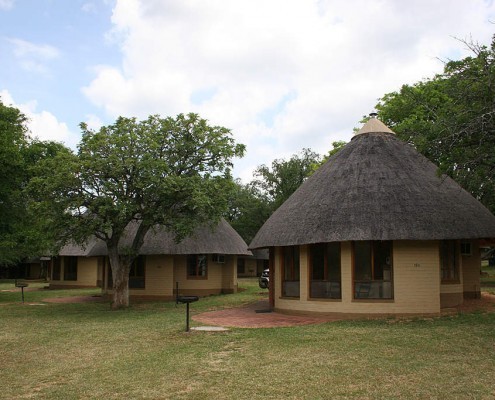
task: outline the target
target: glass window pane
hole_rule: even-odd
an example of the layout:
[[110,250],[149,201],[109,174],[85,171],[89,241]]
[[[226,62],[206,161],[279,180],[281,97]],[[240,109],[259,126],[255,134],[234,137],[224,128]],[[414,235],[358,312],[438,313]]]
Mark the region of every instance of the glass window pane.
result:
[[300,265],[299,248],[298,246],[294,246],[292,247],[293,251],[293,273],[292,280],[299,281],[300,279]]
[[52,280],[60,280],[61,270],[61,259],[60,257],[56,257],[53,259],[52,274]]
[[373,251],[374,255],[374,273],[373,280],[390,280],[391,256],[391,241],[378,241],[374,243],[374,247]]
[[327,265],[328,271],[327,276],[327,280],[333,281],[340,282],[341,278],[341,264],[340,247],[340,243],[336,242],[327,244]]
[[325,265],[324,261],[324,252],[325,246],[322,244],[315,244],[311,246],[311,251],[312,273],[312,280],[324,280],[324,269]]
[[365,241],[354,242],[354,256],[355,276],[355,280],[363,281],[367,281],[372,279],[371,257],[371,242]]
[[198,276],[205,277],[206,277],[207,271],[207,256],[205,255],[199,255],[198,258]]

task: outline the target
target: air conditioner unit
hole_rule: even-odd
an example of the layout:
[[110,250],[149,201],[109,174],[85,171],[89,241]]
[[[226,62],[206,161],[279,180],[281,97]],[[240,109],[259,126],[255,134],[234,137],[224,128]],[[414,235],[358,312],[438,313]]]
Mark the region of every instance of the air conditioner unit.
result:
[[225,263],[225,255],[221,254],[213,254],[212,259],[213,262],[220,263]]

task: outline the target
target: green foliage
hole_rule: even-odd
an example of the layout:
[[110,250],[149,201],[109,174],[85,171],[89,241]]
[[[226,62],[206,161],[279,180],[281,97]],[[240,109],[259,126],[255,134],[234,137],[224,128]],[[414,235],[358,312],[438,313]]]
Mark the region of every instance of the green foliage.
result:
[[309,149],[303,149],[300,154],[294,154],[289,160],[277,159],[272,162],[271,167],[264,165],[260,165],[255,172],[256,179],[245,185],[237,181],[237,190],[230,205],[227,217],[231,224],[239,233],[247,243],[251,242],[257,232],[273,212],[289,198],[292,193],[330,157],[338,152],[347,143],[343,141],[332,142],[333,147],[324,158]]
[[6,106],[0,102],[0,168],[2,172],[0,176],[0,264],[6,265],[16,263],[25,258],[42,255],[51,247],[50,236],[38,223],[39,219],[32,215],[28,206],[31,200],[25,189],[28,183],[38,172],[36,165],[42,160],[52,157],[60,151],[65,151],[64,146],[58,143],[33,140],[28,136],[28,130],[26,126],[27,119],[18,109]]
[[495,36],[490,47],[464,42],[474,54],[459,61],[446,62],[443,73],[432,78],[412,85],[404,85],[399,92],[387,93],[376,106],[380,119],[398,134],[402,138],[415,146],[422,153],[440,167],[440,171],[451,176],[495,213]]
[[0,168],[2,172],[0,178],[0,263],[5,264],[11,263],[16,261],[20,258],[16,250],[17,244],[14,235],[16,230],[15,227],[17,218],[21,212],[18,208],[19,199],[23,181],[23,176],[19,173],[23,168],[23,161],[22,150],[27,144],[26,128],[25,126],[26,118],[20,111],[14,108],[5,106],[0,101]]
[[246,242],[249,244],[263,224],[268,218],[272,211],[272,207],[266,195],[259,191],[257,187],[251,183],[244,185],[239,181],[236,181],[236,190],[234,195],[231,199],[229,209],[226,215],[226,218],[232,226]]
[[265,193],[271,203],[273,212],[299,187],[314,170],[314,165],[321,163],[321,156],[309,149],[303,149],[300,155],[295,154],[289,160],[277,159],[272,162],[271,167],[264,165],[259,166],[254,173],[259,179],[253,180],[253,185],[260,190],[260,192]]
[[[39,213],[44,216],[58,236],[60,245],[71,238],[80,244],[93,235],[105,241],[108,248],[114,281],[114,293],[120,294],[120,275],[123,279],[122,290],[126,289],[130,265],[139,252],[147,232],[156,224],[160,224],[175,234],[178,241],[188,235],[200,224],[208,223],[215,224],[228,207],[228,202],[235,188],[230,172],[233,157],[241,157],[244,152],[244,146],[234,142],[228,129],[210,125],[196,114],[179,115],[175,118],[152,116],[143,121],[121,117],[112,125],[106,126],[97,131],[90,130],[85,124],[81,124],[82,138],[77,155],[64,153],[42,164],[39,168],[52,173],[45,178],[32,181],[31,189],[41,200],[37,205]],[[119,249],[118,244],[127,226],[134,221],[140,224],[129,249]]]

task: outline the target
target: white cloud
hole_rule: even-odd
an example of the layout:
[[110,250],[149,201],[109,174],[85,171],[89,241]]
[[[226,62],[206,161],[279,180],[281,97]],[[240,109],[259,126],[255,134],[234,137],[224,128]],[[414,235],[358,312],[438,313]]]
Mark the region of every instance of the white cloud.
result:
[[91,114],[87,114],[89,115],[86,115],[85,122],[87,124],[88,128],[96,131],[100,129],[103,125],[103,123],[99,117],[95,115]]
[[44,73],[48,73],[47,63],[51,60],[58,58],[60,54],[59,50],[52,46],[45,44],[38,45],[31,42],[16,38],[7,39],[14,47],[14,55],[19,60],[21,67],[27,71],[33,72]]
[[379,97],[400,87],[404,83],[412,83],[441,71],[443,65],[436,57],[464,56],[463,46],[451,37],[472,37],[485,43],[489,42],[493,29],[489,21],[495,17],[495,4],[481,0],[418,0],[413,2],[348,0],[299,1],[295,0],[257,0],[230,2],[218,0],[201,1],[185,0],[159,1],[117,0],[112,17],[113,28],[109,35],[121,47],[123,58],[121,66],[98,66],[95,79],[82,90],[90,100],[114,118],[119,115],[144,117],[149,114],[174,115],[180,112],[196,111],[213,123],[230,127],[238,140],[248,145],[247,158],[237,164],[236,173],[247,180],[255,165],[298,152],[303,147],[310,147],[321,153],[328,151],[332,141],[349,138],[361,117],[371,111]]
[[86,2],[82,4],[81,9],[84,12],[93,14],[97,12],[97,8],[95,4],[92,2]]
[[0,0],[0,10],[8,10],[12,9],[15,2],[14,0]]
[[10,93],[6,90],[0,90],[0,100],[6,105],[18,108],[28,119],[28,123],[27,124],[32,136],[42,140],[47,140],[61,142],[70,147],[75,148],[79,138],[78,136],[70,131],[66,123],[60,121],[51,113],[45,110],[39,111],[37,109],[37,102],[34,100],[21,104],[16,103]]

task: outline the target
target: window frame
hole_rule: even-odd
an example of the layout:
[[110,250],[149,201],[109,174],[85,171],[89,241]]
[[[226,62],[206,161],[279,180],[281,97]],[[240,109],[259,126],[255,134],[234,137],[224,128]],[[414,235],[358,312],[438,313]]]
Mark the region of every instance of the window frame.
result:
[[[196,280],[208,280],[208,254],[189,254],[186,258],[186,273],[187,279]],[[202,268],[201,263],[203,259],[205,261],[204,270],[204,275],[200,275],[200,269]],[[194,260],[194,264],[195,266],[194,270],[194,274],[190,274],[191,270],[190,268],[192,265],[192,260]]]
[[[382,241],[376,240],[369,240],[367,241],[352,241],[351,245],[352,263],[352,297],[353,301],[394,301],[394,276],[393,253],[393,240],[387,240]],[[356,280],[356,243],[368,243],[370,246],[369,260],[370,262],[371,274],[369,279],[364,279]],[[377,251],[379,245],[383,245],[385,243],[388,245],[390,250],[388,258],[389,272],[390,274],[389,279],[384,279],[384,275],[385,269],[382,269],[382,279],[376,279],[378,269],[374,267],[378,257]],[[390,297],[369,297],[369,293],[372,289],[373,282],[390,282]],[[356,294],[361,293],[361,287],[363,287],[365,291],[368,285],[368,292],[367,296],[360,297]],[[356,283],[360,284],[359,292],[356,287]],[[383,287],[381,289],[383,292]]]
[[[460,247],[458,241],[454,240],[441,240],[439,246],[440,268],[440,276],[441,284],[460,284],[460,256],[461,258]],[[445,247],[449,245],[447,258],[445,252]],[[444,277],[445,271],[451,276],[449,277]],[[449,264],[446,269],[446,263]]]
[[460,244],[460,255],[463,256],[472,256],[473,252],[472,251],[472,243],[467,241],[461,241]]
[[78,257],[76,256],[66,256],[64,257],[63,268],[64,272],[63,273],[63,280],[66,281],[77,281],[78,275]]
[[237,259],[237,274],[243,275],[246,274],[246,260],[242,257],[238,256]]
[[[129,289],[138,290],[142,290],[146,289],[146,256],[142,255],[138,255],[134,260],[130,267],[129,276],[129,282],[128,280]],[[142,270],[142,275],[138,275],[141,268]]]
[[[340,242],[328,242],[326,243],[316,243],[308,245],[308,278],[309,276],[308,285],[308,299],[342,300],[342,246]],[[313,296],[313,289],[312,284],[319,282],[324,282],[332,284],[333,283],[338,282],[338,295],[334,296],[332,288],[330,291],[330,296]],[[338,247],[338,273],[339,277],[338,281],[330,279],[330,271],[332,266],[329,265],[329,247],[334,245]],[[323,253],[323,279],[314,279],[314,250],[318,247],[322,247]]]
[[61,270],[62,272],[61,263],[61,257],[57,256],[52,259],[51,274],[51,280],[54,281],[60,281],[61,279]]
[[[300,246],[282,246],[280,253],[281,284],[282,298],[300,298]],[[299,282],[298,286],[297,295],[287,295],[285,284],[286,282],[291,283]],[[287,255],[288,251],[292,253],[290,259],[290,270],[288,274],[291,279],[286,279],[287,265],[286,267]],[[293,262],[297,259],[297,263]]]

